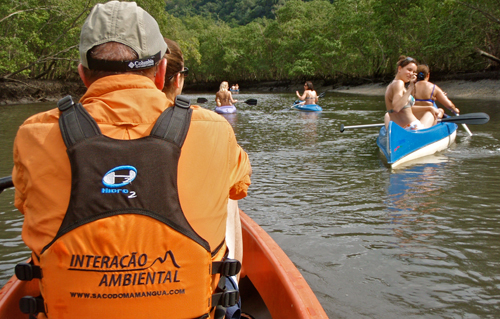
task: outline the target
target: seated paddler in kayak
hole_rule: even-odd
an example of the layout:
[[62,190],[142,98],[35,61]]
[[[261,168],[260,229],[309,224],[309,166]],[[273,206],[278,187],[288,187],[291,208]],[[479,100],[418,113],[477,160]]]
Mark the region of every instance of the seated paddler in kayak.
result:
[[[428,128],[436,124],[439,111],[432,106],[422,107],[420,119],[416,117],[412,110],[415,100],[412,94],[414,90],[416,79],[417,61],[410,57],[400,56],[397,63],[397,72],[394,80],[388,86],[385,93],[385,101],[387,112],[385,116],[385,124],[387,129],[390,120],[394,122],[405,129],[414,130]],[[407,89],[405,86],[406,83],[410,83]]]
[[223,288],[227,278],[239,273],[239,262],[227,259],[228,249],[225,241],[229,198],[239,200],[247,195],[251,171],[248,156],[238,144],[232,128],[228,121],[210,110],[190,105],[189,99],[175,94],[175,101],[170,100],[162,90],[167,79],[180,92],[186,71],[182,63],[167,76],[167,61],[164,57],[169,49],[154,18],[133,2],[111,1],[94,6],[81,29],[79,48],[80,58],[78,72],[87,90],[78,104],[68,96],[58,101],[57,108],[31,116],[20,126],[14,142],[14,166],[12,177],[15,188],[15,205],[23,215],[22,239],[32,252],[32,264],[16,265],[16,276],[21,280],[35,279],[39,282],[41,295],[21,299],[22,308],[36,318],[214,318],[239,301],[237,290]]
[[300,104],[307,105],[313,105],[317,104],[318,100],[318,96],[316,92],[313,87],[313,85],[311,81],[306,81],[304,85],[304,92],[301,96],[297,90],[296,94],[299,99],[305,102],[301,102]]
[[[184,66],[184,61],[182,52],[177,42],[167,38],[163,38],[168,46],[168,52],[164,55],[167,60],[167,65],[165,77],[165,84],[162,90],[170,101],[175,101],[176,97],[182,93],[184,83],[184,79],[188,74],[188,68]],[[241,262],[243,255],[243,249],[241,223],[238,205],[238,201],[229,198],[227,208],[226,234],[225,239],[228,250],[228,257],[237,260]],[[241,312],[241,307],[237,305],[226,308],[226,318],[235,318],[233,314]],[[236,290],[238,286],[239,273],[238,276],[226,277],[226,286],[231,286]]]
[[219,91],[217,92],[215,97],[216,105],[215,111],[218,113],[232,113],[236,112],[236,107],[235,109],[234,103],[238,102],[238,100],[233,99],[231,92],[229,90],[229,85],[227,81],[223,81],[220,85]]
[[444,109],[438,107],[434,101],[437,101],[456,115],[458,115],[460,112],[439,86],[429,81],[430,75],[430,71],[428,66],[424,64],[420,64],[417,68],[417,81],[415,85],[414,98],[415,96],[415,104],[413,108],[413,112],[418,119],[423,116],[422,112],[427,111],[427,106],[433,106],[439,110],[438,118],[441,119],[445,113]]

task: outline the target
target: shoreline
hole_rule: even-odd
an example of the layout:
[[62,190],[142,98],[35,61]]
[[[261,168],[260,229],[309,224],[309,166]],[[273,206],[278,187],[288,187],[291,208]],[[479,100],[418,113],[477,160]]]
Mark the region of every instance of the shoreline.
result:
[[[500,80],[483,79],[485,80],[473,81],[460,80],[454,81],[450,80],[433,82],[443,90],[447,94],[450,99],[454,98],[500,100]],[[329,92],[378,96],[384,96],[386,88],[388,84],[378,83],[374,83],[372,84],[367,84],[356,86],[345,86],[327,90]]]
[[[33,80],[0,82],[0,106],[5,105],[23,104],[56,101],[67,95],[71,95],[78,100],[86,92],[86,87],[80,82],[48,80]],[[450,99],[458,98],[471,99],[500,100],[500,79],[481,79],[479,80],[446,80],[433,82],[446,92]],[[376,83],[357,85],[340,86],[332,85],[316,85],[316,91],[338,93],[378,96],[384,96],[387,83]],[[294,84],[279,82],[271,82],[267,81],[254,85],[250,85],[247,89],[250,91],[254,91],[270,93],[275,92],[293,92],[302,88],[302,82]],[[194,93],[199,90],[186,88],[186,93]]]

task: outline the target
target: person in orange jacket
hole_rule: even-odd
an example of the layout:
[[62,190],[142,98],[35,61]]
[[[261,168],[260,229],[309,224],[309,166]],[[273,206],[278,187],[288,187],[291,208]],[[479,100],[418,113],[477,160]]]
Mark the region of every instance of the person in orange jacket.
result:
[[[66,213],[73,209],[74,192],[79,193],[81,205],[96,205],[92,196],[124,196],[133,199],[131,190],[110,185],[119,179],[129,186],[155,190],[154,186],[131,181],[142,176],[140,171],[123,177],[115,168],[103,173],[102,183],[109,182],[110,187],[97,186],[100,194],[91,193],[93,189],[77,190],[79,182],[88,183],[85,173],[72,178],[74,166],[68,157],[70,149],[60,128],[61,107],[32,116],[21,125],[15,139],[13,181],[16,188],[15,205],[25,217],[22,232],[22,239],[32,251],[34,265],[48,265],[43,278],[55,278],[60,284],[56,287],[42,283],[41,288],[47,313],[38,315],[52,317],[80,309],[78,317],[82,318],[113,310],[123,318],[134,318],[148,310],[148,317],[166,317],[156,307],[165,302],[157,304],[152,294],[170,295],[166,299],[178,298],[168,294],[183,291],[187,294],[198,285],[204,286],[209,283],[194,283],[172,271],[159,270],[141,277],[144,270],[134,268],[135,273],[127,275],[128,267],[138,267],[150,262],[152,268],[160,264],[157,260],[185,268],[174,259],[174,250],[167,250],[162,258],[151,259],[152,254],[170,244],[167,238],[172,232],[162,223],[153,223],[141,214],[117,214],[108,219],[95,220],[87,226],[74,225]],[[121,145],[120,140],[131,141],[142,140],[150,134],[161,114],[172,107],[173,103],[163,92],[167,62],[163,57],[168,49],[155,20],[133,2],[111,1],[94,7],[82,28],[80,42],[80,64],[78,68],[81,79],[88,89],[80,101],[104,137],[103,141]],[[246,197],[250,182],[251,168],[248,156],[238,144],[231,126],[225,119],[198,106],[191,106],[192,113],[178,159],[177,170],[153,164],[150,170],[169,170],[176,173],[177,210],[181,211],[186,221],[181,228],[204,243],[212,260],[222,260],[225,253],[225,240],[228,198],[236,200]],[[118,286],[122,289],[129,286],[147,290],[150,284],[152,290],[133,294],[113,292],[106,295],[92,294],[93,286]],[[89,280],[81,283],[80,276],[99,267],[114,271],[105,278],[101,272],[99,285]],[[78,265],[90,269],[73,269],[71,278],[54,270],[59,266],[56,256],[72,265]],[[88,161],[100,166],[112,152],[96,152]],[[158,161],[155,154],[136,152],[134,157],[142,163],[147,160]],[[179,283],[192,288],[171,290],[153,286],[157,284],[174,284]],[[92,297],[86,301],[70,297],[70,293],[86,293],[87,287]],[[177,310],[196,311],[201,308],[181,301]],[[85,254],[70,253],[74,247],[91,250]],[[114,304],[114,296],[132,299],[120,299],[126,303]],[[209,295],[215,291],[213,282],[206,290]],[[136,246],[150,249],[141,254]],[[62,304],[57,301],[60,296],[66,298]],[[85,200],[85,192],[89,192],[89,201]],[[148,297],[133,299],[137,294]],[[118,201],[111,200],[107,197],[111,206]],[[171,238],[183,237],[180,232]],[[153,171],[145,175],[155,177]],[[180,249],[178,244],[173,244],[175,249]],[[132,245],[128,253],[126,245]],[[188,256],[187,251],[178,254]]]

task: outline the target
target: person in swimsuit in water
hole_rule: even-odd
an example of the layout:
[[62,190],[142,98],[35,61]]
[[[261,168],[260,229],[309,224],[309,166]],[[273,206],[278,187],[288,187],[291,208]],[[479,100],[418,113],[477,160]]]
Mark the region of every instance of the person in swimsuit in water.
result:
[[311,81],[307,81],[304,85],[304,92],[302,96],[299,93],[299,91],[296,91],[296,95],[297,95],[299,99],[305,101],[301,104],[311,105],[309,104],[317,104],[318,100],[318,97],[316,92],[313,87],[313,85]]
[[227,81],[223,81],[220,86],[219,90],[216,94],[215,100],[218,107],[225,106],[233,106],[234,102],[235,103],[239,101],[233,99],[232,96],[231,92],[228,90],[229,86]]
[[[397,65],[397,72],[394,80],[387,87],[385,95],[385,101],[387,112],[385,118],[386,128],[391,120],[405,129],[417,130],[430,127],[436,124],[439,111],[432,106],[422,107],[421,111],[422,115],[420,120],[413,114],[412,110],[415,100],[412,94],[414,90],[416,79],[417,61],[410,57],[400,56]],[[409,86],[407,90],[404,85],[409,82]]]
[[455,114],[458,115],[460,112],[448,98],[445,92],[435,84],[429,82],[430,73],[428,65],[422,65],[417,66],[417,80],[415,87],[414,97],[416,102],[413,108],[413,112],[418,119],[423,115],[421,109],[425,112],[428,106],[432,106],[439,110],[438,118],[442,118],[445,112],[443,108],[438,108],[435,102],[436,100]]

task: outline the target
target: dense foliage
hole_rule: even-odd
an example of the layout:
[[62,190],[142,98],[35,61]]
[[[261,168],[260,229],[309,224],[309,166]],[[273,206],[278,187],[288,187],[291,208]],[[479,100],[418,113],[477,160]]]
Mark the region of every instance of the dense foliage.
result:
[[[164,34],[179,42],[185,55],[186,63],[194,75],[189,77],[189,81],[215,81],[327,79],[333,80],[339,77],[366,78],[380,77],[393,74],[398,55],[409,55],[430,66],[432,71],[459,72],[483,70],[491,66],[498,67],[498,63],[476,53],[481,50],[495,57],[500,57],[500,2],[496,0],[318,0],[307,1],[293,0],[241,0],[221,1],[187,0],[167,1],[159,0],[137,0],[139,4],[157,19]],[[13,0],[0,2],[0,77],[4,79],[13,78],[30,78],[59,79],[77,78],[79,29],[96,0]]]

